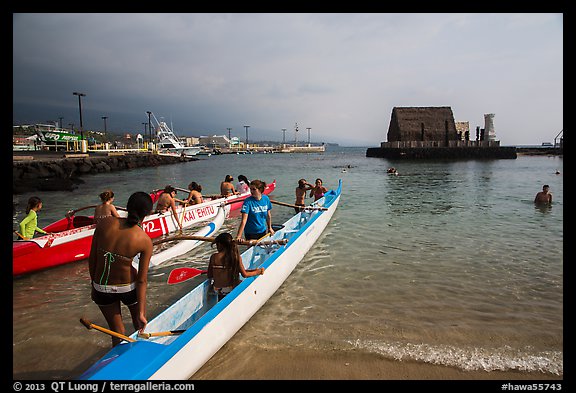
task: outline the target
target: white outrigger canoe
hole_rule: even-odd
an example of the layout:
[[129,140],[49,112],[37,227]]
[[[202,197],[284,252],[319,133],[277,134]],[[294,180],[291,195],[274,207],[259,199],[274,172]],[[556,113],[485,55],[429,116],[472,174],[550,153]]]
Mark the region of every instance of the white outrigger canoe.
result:
[[334,214],[340,199],[342,184],[340,179],[337,190],[331,190],[312,205],[323,209],[309,209],[297,214],[284,223],[283,228],[276,231],[270,240],[288,239],[287,245],[253,246],[241,254],[245,268],[250,269],[261,267],[267,269],[263,275],[246,278],[218,303],[217,297],[209,288],[209,281],[205,280],[149,322],[146,331],[160,333],[147,338],[140,338],[137,331],[129,337],[133,342],[123,342],[112,349],[78,378],[81,379],[106,380],[177,380],[188,379],[197,371],[247,322],[278,289],[318,239]]
[[[207,242],[200,240],[183,240],[168,248],[153,255],[152,256],[149,263],[149,268],[152,269],[157,267],[163,264],[167,261],[178,256],[185,254],[201,244]],[[230,205],[225,205],[223,202],[218,209],[213,221],[201,228],[192,235],[195,237],[209,237],[214,235],[222,226],[230,210]],[[138,271],[139,265],[139,254],[133,260],[132,264]]]

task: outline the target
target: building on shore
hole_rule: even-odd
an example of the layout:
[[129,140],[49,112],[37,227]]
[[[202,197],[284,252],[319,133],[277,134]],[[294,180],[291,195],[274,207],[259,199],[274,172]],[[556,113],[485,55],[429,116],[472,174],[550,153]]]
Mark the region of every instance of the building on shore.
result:
[[486,127],[481,131],[477,126],[476,140],[470,140],[469,122],[455,122],[451,107],[394,107],[392,113],[387,135],[387,141],[381,143],[380,148],[369,148],[366,153],[367,157],[400,158],[516,158],[516,152],[515,147],[500,147],[500,141],[496,140],[493,121],[494,114],[485,115]]

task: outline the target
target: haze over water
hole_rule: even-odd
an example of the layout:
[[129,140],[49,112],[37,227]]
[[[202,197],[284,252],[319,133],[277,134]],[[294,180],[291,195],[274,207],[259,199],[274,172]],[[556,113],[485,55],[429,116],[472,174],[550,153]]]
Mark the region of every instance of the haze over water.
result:
[[[563,375],[563,159],[558,157],[520,156],[515,160],[425,161],[394,161],[365,157],[365,148],[332,148],[323,154],[268,154],[211,156],[195,162],[82,177],[86,182],[73,192],[36,193],[45,203],[38,216],[41,227],[63,216],[67,210],[98,203],[98,193],[110,187],[116,194],[115,204],[123,207],[132,191],[147,191],[170,184],[185,188],[191,180],[202,184],[204,194],[215,194],[226,174],[270,181],[278,180],[273,199],[293,204],[296,182],[302,177],[312,183],[319,176],[327,188],[337,187],[339,177],[344,181],[340,205],[322,236],[273,297],[229,342],[233,349],[256,345],[275,350],[302,348],[320,351],[351,350],[380,354],[387,358],[437,364],[467,370],[513,370]],[[97,307],[91,302],[87,262],[78,262],[13,280],[13,342],[14,378],[75,378],[110,347],[110,337],[95,331],[89,331],[77,321],[83,315],[102,326],[107,326]],[[206,244],[150,274],[148,297],[148,319],[198,282],[201,277],[179,285],[166,285],[167,274],[177,266],[205,267],[213,250]],[[548,183],[555,198],[552,207],[535,208],[533,198]],[[281,224],[293,214],[293,209],[275,205],[273,210],[274,224]],[[13,225],[22,219],[29,193],[14,197],[21,202]],[[222,228],[236,233],[239,219],[233,215]],[[399,177],[385,173],[389,166],[398,168]],[[261,338],[256,342],[247,340],[256,334]],[[128,331],[132,326],[126,316]]]

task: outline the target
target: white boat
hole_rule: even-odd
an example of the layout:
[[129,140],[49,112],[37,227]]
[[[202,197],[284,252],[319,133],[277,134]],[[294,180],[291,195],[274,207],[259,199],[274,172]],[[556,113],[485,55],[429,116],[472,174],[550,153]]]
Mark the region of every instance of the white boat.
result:
[[160,153],[170,153],[179,155],[192,156],[197,155],[202,149],[198,146],[188,146],[184,145],[164,121],[160,121],[152,114],[153,118],[156,123],[155,127],[157,148]]
[[[186,240],[184,241],[180,241],[166,249],[154,254],[151,258],[149,264],[149,268],[151,269],[155,268],[169,260],[176,257],[187,253],[201,244],[207,242],[200,240]],[[199,237],[208,237],[212,236],[220,229],[229,213],[230,209],[230,205],[226,205],[222,204],[218,209],[218,212],[212,222],[195,232],[192,236]],[[132,264],[137,270],[139,267],[139,253],[133,260]]]
[[311,209],[298,213],[286,222],[270,239],[275,240],[288,239],[287,245],[263,246],[254,245],[241,254],[245,269],[264,267],[267,271],[262,275],[246,278],[219,302],[210,289],[209,281],[205,280],[149,322],[146,330],[147,338],[140,337],[136,332],[111,350],[78,378],[81,379],[106,380],[177,380],[188,379],[206,363],[262,306],[283,283],[321,235],[336,210],[340,198],[342,183],[340,179],[337,190],[331,190],[312,205],[326,209]]

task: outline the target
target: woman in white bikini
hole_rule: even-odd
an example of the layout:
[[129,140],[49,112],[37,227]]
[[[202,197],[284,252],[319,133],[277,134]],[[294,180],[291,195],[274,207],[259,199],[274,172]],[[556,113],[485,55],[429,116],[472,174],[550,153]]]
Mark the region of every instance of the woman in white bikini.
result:
[[[136,192],[130,196],[127,205],[128,216],[124,218],[113,217],[106,220],[101,220],[97,225],[94,233],[89,260],[89,269],[92,287],[91,298],[99,307],[111,330],[121,334],[125,334],[125,328],[122,317],[121,303],[127,306],[130,312],[134,329],[143,331],[147,325],[146,312],[146,296],[148,268],[153,248],[151,239],[140,227],[143,220],[153,207],[150,195],[144,192]],[[138,270],[132,266],[132,259],[140,253]],[[116,337],[112,337],[112,346],[118,345],[121,340]]]

